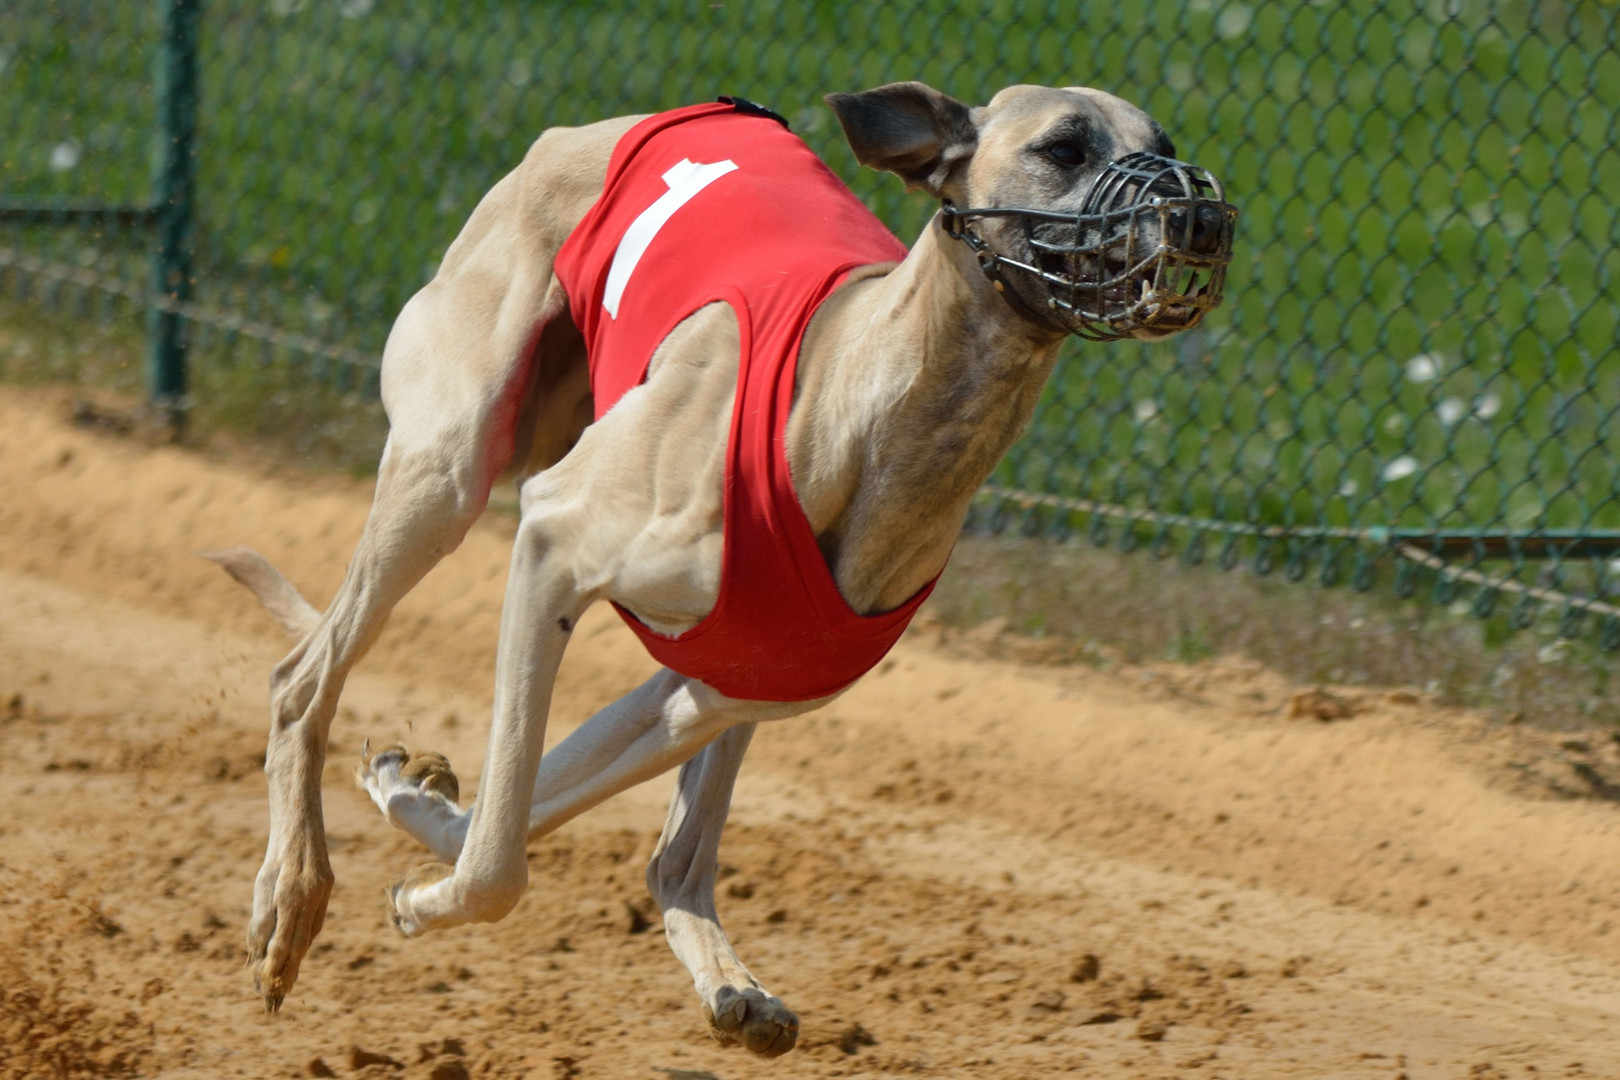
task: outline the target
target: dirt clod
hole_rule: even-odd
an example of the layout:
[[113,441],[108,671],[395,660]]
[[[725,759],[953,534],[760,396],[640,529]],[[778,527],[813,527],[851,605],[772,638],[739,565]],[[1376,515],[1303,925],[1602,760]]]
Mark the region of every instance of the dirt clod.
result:
[[91,931],[104,938],[112,938],[124,933],[124,927],[104,912],[98,907],[93,907],[86,916],[86,921]]
[[466,1057],[466,1049],[463,1040],[456,1038],[446,1037],[438,1041],[419,1044],[419,1062],[427,1062],[442,1056]]
[[1051,990],[1037,994],[1030,1007],[1034,1012],[1055,1013],[1063,1010],[1066,996],[1061,990]]
[[428,1080],[469,1080],[470,1075],[465,1063],[460,1057],[448,1056],[435,1061],[429,1073]]
[[836,1040],[836,1045],[845,1055],[853,1055],[858,1053],[861,1048],[874,1046],[878,1044],[874,1036],[858,1023],[853,1023],[841,1031]]
[[629,901],[625,901],[624,906],[627,918],[626,933],[633,935],[645,933],[653,924],[652,920],[643,909],[643,905]]
[[390,1056],[380,1053],[365,1050],[358,1046],[352,1046],[349,1055],[349,1062],[350,1068],[358,1070],[373,1066],[382,1066],[393,1069],[403,1069],[405,1065]]
[[1325,722],[1349,718],[1355,714],[1355,705],[1351,700],[1333,693],[1321,687],[1317,687],[1296,693],[1290,699],[1288,715],[1294,719],[1311,719]]

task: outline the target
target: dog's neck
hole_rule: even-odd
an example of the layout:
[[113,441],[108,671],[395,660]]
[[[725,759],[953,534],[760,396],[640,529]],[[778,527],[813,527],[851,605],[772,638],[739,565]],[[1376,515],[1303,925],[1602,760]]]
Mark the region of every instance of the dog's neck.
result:
[[948,556],[974,494],[1027,424],[1064,339],[1027,321],[990,285],[965,247],[946,238],[936,220],[928,225],[907,258],[888,272],[860,273],[825,302],[808,329],[799,360],[798,388],[786,439],[795,488],[842,594],[855,610],[870,613],[898,606],[938,572]]

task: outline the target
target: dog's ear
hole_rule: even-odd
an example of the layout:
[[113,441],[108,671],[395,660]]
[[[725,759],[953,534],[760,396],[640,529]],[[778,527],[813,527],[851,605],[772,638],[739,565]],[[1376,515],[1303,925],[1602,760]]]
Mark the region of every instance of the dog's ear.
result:
[[853,94],[833,93],[825,98],[838,117],[857,159],[864,165],[898,174],[910,189],[921,188],[940,198],[953,166],[971,155],[977,144],[977,132],[968,106],[920,82],[900,82]]

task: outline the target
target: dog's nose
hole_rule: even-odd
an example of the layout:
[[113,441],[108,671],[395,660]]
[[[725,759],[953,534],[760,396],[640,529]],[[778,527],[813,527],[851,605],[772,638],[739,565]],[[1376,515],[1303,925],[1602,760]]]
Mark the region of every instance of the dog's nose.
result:
[[1178,238],[1184,238],[1189,252],[1200,255],[1213,255],[1219,253],[1223,245],[1224,220],[1220,211],[1212,206],[1200,205],[1193,210],[1192,227],[1189,233],[1187,211],[1178,209],[1170,215],[1170,224],[1173,235]]

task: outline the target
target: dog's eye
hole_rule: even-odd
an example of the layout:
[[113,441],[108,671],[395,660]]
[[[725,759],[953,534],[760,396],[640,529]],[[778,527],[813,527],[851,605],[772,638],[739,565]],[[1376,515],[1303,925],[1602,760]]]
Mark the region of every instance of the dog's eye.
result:
[[1084,149],[1076,143],[1071,141],[1063,141],[1052,144],[1045,148],[1046,155],[1060,165],[1066,168],[1075,168],[1085,163],[1086,157]]

